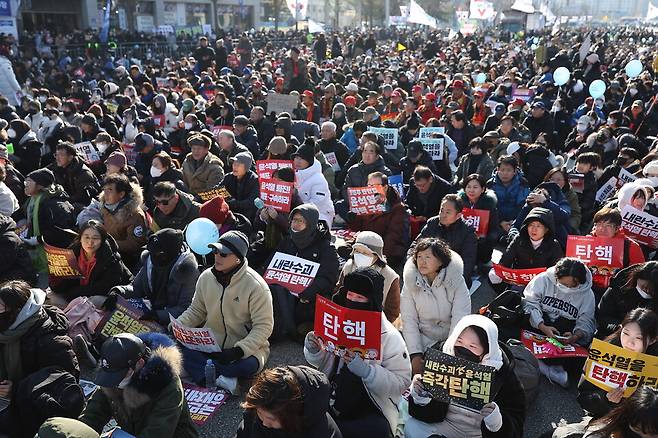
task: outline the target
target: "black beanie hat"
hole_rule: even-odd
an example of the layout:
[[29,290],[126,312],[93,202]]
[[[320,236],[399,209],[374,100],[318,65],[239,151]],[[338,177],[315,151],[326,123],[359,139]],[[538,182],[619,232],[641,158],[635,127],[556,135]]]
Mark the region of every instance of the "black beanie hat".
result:
[[367,308],[363,308],[360,310],[383,311],[383,297],[384,279],[383,275],[371,267],[365,267],[363,268],[358,268],[345,276],[341,290],[339,294],[339,299],[335,300],[337,304],[345,306],[347,302],[346,294],[350,291],[367,297],[369,301]]
[[292,156],[293,160],[297,155],[298,156],[308,162],[310,167],[314,164],[315,150],[315,141],[312,137],[306,139],[303,145],[299,147],[299,148]]
[[45,188],[51,186],[55,182],[55,178],[53,172],[49,169],[45,168],[41,168],[33,171],[26,176],[40,186]]
[[177,257],[181,252],[184,241],[183,233],[179,230],[169,228],[165,228],[153,234],[148,238],[147,248],[153,262],[156,265],[162,266],[174,262]]

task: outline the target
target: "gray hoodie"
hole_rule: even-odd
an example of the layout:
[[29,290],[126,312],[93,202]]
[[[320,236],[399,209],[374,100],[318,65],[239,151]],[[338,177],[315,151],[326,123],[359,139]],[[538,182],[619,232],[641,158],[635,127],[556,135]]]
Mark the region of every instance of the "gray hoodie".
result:
[[[578,344],[585,346],[590,343],[596,327],[595,320],[595,298],[592,288],[592,273],[587,269],[587,282],[567,291],[562,287],[558,285],[554,267],[550,267],[544,272],[535,277],[526,287],[524,291],[523,306],[525,313],[530,314],[530,325],[536,329],[542,321],[549,324],[561,317],[575,321],[574,331],[579,329],[586,334],[579,340]],[[546,316],[549,321],[544,321]]]

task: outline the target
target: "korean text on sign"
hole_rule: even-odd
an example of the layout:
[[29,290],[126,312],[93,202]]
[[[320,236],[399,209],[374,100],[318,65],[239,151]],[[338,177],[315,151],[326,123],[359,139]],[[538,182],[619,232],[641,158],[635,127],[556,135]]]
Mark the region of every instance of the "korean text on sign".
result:
[[76,257],[72,249],[64,248],[58,248],[44,243],[44,249],[46,254],[48,265],[48,271],[50,276],[60,278],[81,278],[82,276],[79,270]]
[[193,350],[210,353],[222,351],[212,331],[208,327],[196,328],[187,327],[181,324],[170,314],[171,329],[175,339],[188,348]]
[[495,368],[488,366],[482,365],[450,355],[431,348],[426,351],[422,379],[423,386],[436,400],[454,403],[466,408],[478,411],[493,399],[492,388],[495,375]]
[[611,239],[591,236],[582,236],[568,235],[566,254],[569,257],[575,257],[592,266],[607,266],[615,268],[619,268],[623,267],[623,260],[624,242],[622,238]]
[[195,386],[188,383],[183,383],[185,398],[187,402],[192,420],[197,426],[203,426],[217,411],[224,403],[228,397],[224,391],[218,390],[212,390]]
[[278,284],[284,287],[294,294],[298,294],[302,292],[311,285],[319,269],[320,264],[301,258],[280,252],[276,252],[264,274],[265,281],[269,284]]
[[264,180],[260,180],[260,198],[263,202],[265,206],[273,207],[275,210],[287,213],[290,212],[291,208],[292,198],[294,190],[294,183],[289,183],[284,181],[272,180]]
[[493,264],[495,274],[506,282],[514,285],[523,286],[527,285],[533,278],[546,270],[546,268],[517,269],[513,269],[497,264]]
[[272,179],[272,176],[276,170],[283,168],[292,168],[294,163],[290,160],[260,160],[256,162],[257,173],[259,180],[265,180]]
[[557,358],[576,357],[587,357],[587,349],[578,345],[566,344],[560,347],[548,341],[546,336],[535,333],[525,330],[521,330],[521,340],[526,347],[534,354],[537,359]]
[[624,397],[628,397],[641,385],[658,387],[658,357],[631,351],[605,342],[598,339],[594,339],[590,348],[588,358],[585,365],[584,372],[585,379],[600,388],[608,391],[621,386],[625,388]]
[[364,359],[379,359],[381,347],[381,312],[356,310],[343,307],[317,294],[314,327],[314,333],[320,338],[323,349],[341,357],[347,351],[360,354]]
[[230,199],[231,195],[225,187],[217,187],[210,190],[203,192],[198,193],[199,198],[204,202],[209,201],[218,197],[221,197],[225,199]]
[[100,156],[95,146],[89,141],[74,144],[74,147],[76,150],[83,158],[87,163],[95,162],[100,160]]
[[641,243],[653,248],[658,248],[658,218],[646,212],[638,210],[628,204],[622,210],[622,226],[624,234]]
[[398,141],[398,129],[394,128],[369,127],[369,131],[373,132],[381,136],[384,140],[384,145],[386,149],[397,149]]
[[489,223],[490,212],[487,210],[465,208],[461,211],[465,222],[475,228],[476,233],[479,238],[486,237],[488,231]]
[[442,127],[423,127],[419,129],[418,138],[422,140],[425,139],[435,138],[439,138],[439,134],[440,135],[445,133],[445,129]]
[[365,187],[348,187],[348,199],[350,211],[358,215],[366,215],[380,213],[385,211],[385,197],[380,186],[367,186]]
[[100,333],[104,337],[109,337],[121,333],[130,333],[134,334],[146,332],[161,332],[163,328],[156,323],[151,321],[143,321],[139,318],[145,313],[135,307],[122,297],[117,298],[116,310],[106,315],[96,328],[96,333]]

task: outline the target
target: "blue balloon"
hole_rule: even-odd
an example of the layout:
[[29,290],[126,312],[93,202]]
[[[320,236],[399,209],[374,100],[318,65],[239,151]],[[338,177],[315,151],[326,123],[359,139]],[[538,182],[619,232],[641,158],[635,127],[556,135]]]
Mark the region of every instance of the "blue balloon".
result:
[[219,238],[219,232],[215,223],[206,218],[198,218],[189,223],[185,232],[185,238],[192,251],[200,255],[205,255],[211,252],[211,249],[207,246],[211,243],[217,242]]
[[485,73],[478,73],[476,76],[476,83],[481,84],[485,83],[487,78]]
[[634,78],[640,75],[643,69],[643,66],[640,60],[635,59],[631,61],[625,66],[625,70],[627,74],[630,78]]
[[603,96],[606,90],[606,86],[604,81],[600,80],[595,80],[590,84],[589,88],[589,92],[591,96],[595,99]]
[[559,86],[561,86],[565,84],[569,81],[570,75],[570,71],[565,67],[558,67],[553,74],[554,82]]

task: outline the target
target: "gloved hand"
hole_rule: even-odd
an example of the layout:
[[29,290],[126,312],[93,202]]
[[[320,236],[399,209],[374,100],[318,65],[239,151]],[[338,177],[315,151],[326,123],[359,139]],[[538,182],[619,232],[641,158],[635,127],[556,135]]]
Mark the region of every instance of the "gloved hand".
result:
[[32,236],[34,237],[26,238],[21,237],[21,240],[26,244],[30,246],[37,246],[38,244],[38,240],[36,236]]
[[500,430],[503,424],[503,419],[499,407],[495,402],[490,402],[492,403],[485,404],[480,412],[481,415],[483,415],[483,420],[487,429],[493,432],[496,432]]
[[502,283],[503,280],[496,274],[493,268],[489,271],[488,275],[489,279],[492,284],[498,284]]
[[152,309],[149,310],[144,312],[144,314],[138,319],[142,320],[147,321],[152,321],[159,322],[159,318],[156,310]]
[[355,354],[352,359],[347,365],[349,370],[354,374],[359,377],[364,378],[368,376],[370,369],[370,365],[363,360],[360,354]]
[[112,311],[116,309],[116,306],[117,300],[120,295],[114,288],[110,290],[106,299],[102,305],[102,309],[106,311]]
[[218,362],[222,365],[226,365],[230,363],[234,362],[240,359],[244,356],[243,350],[239,347],[234,347],[232,348],[226,349],[220,352],[212,353],[211,352],[210,357]]
[[312,354],[316,354],[320,351],[321,347],[320,342],[317,336],[312,331],[306,334],[304,344],[304,348]]

